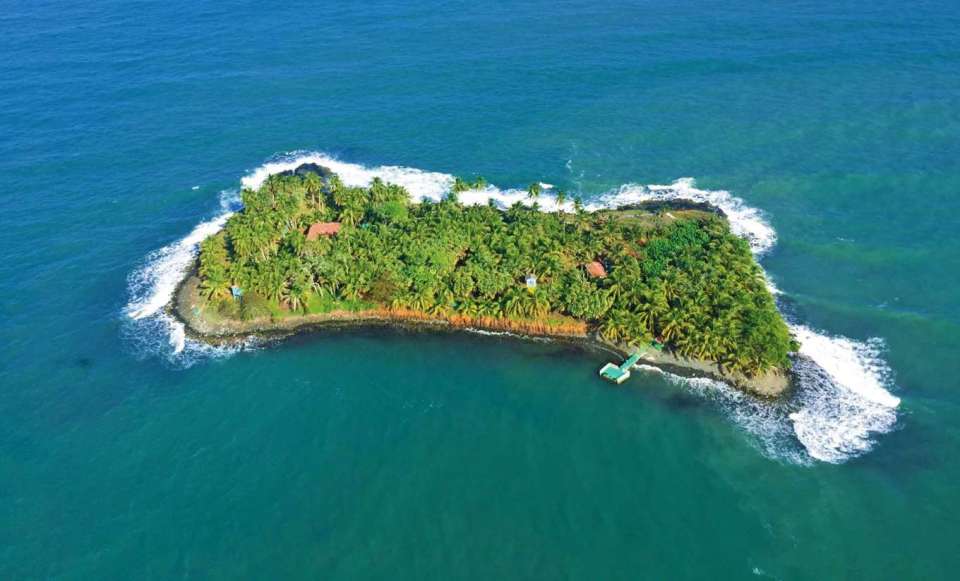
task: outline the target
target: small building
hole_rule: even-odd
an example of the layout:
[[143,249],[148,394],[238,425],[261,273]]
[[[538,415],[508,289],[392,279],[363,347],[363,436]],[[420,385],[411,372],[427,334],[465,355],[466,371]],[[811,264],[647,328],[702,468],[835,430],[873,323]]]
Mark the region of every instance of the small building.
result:
[[338,222],[319,222],[311,225],[308,230],[306,236],[307,240],[316,240],[321,236],[331,237],[336,235],[340,230],[342,225]]
[[242,288],[241,288],[237,286],[231,286],[230,288],[231,294],[234,299],[238,299],[242,298],[243,292]]
[[599,261],[593,261],[584,265],[587,274],[592,278],[603,278],[607,276],[607,272],[603,264]]
[[526,286],[528,290],[535,290],[537,286],[537,279],[536,275],[532,274],[528,274],[525,279]]

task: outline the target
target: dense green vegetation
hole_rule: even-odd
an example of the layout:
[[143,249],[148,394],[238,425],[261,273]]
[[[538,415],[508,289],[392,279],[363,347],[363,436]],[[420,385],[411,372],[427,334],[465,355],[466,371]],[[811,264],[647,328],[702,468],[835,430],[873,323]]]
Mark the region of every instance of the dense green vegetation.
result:
[[[503,211],[492,206],[462,206],[456,193],[485,183],[458,180],[446,200],[413,204],[403,188],[376,180],[369,188],[346,187],[336,176],[324,178],[312,173],[270,177],[258,191],[243,191],[244,210],[231,217],[224,231],[201,244],[200,272],[203,295],[229,317],[253,317],[259,313],[328,310],[344,306],[381,306],[426,312],[435,315],[532,319],[564,314],[585,321],[607,339],[634,345],[657,339],[681,355],[716,361],[727,370],[749,374],[788,365],[788,352],[795,347],[745,241],[733,236],[723,218],[702,211],[638,217],[638,211],[587,213],[577,203],[575,213],[540,212],[535,201],[540,189],[531,187],[532,208],[519,203]],[[311,223],[333,220],[344,225],[337,236],[308,241],[304,235]],[[599,259],[609,271],[604,278],[590,278],[582,265]],[[235,302],[230,295],[231,284],[244,289],[243,299]],[[527,274],[535,274],[539,282],[532,291],[523,283]]]

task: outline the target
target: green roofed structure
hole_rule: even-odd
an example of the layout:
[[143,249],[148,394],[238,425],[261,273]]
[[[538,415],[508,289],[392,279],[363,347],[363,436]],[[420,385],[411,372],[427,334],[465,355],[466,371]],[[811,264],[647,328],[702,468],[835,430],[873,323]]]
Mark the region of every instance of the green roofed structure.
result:
[[640,351],[633,354],[618,367],[612,363],[608,363],[601,368],[599,372],[600,376],[619,385],[630,378],[630,369],[640,360]]

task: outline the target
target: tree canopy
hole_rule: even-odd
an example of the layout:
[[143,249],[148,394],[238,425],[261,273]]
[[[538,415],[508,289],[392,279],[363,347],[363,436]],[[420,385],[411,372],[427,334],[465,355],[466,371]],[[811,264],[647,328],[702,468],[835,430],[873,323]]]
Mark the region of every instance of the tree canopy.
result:
[[[314,304],[328,310],[346,305],[415,310],[437,316],[452,315],[534,319],[559,314],[582,320],[608,340],[637,346],[656,339],[678,354],[717,362],[726,370],[750,375],[789,365],[788,353],[796,347],[745,241],[732,235],[724,218],[705,212],[675,212],[678,216],[609,211],[585,212],[577,199],[574,213],[547,213],[519,203],[502,211],[493,205],[465,206],[457,202],[457,192],[486,185],[482,178],[471,184],[459,179],[443,201],[412,203],[404,188],[375,179],[368,188],[346,186],[335,176],[324,179],[310,174],[270,176],[258,190],[243,190],[244,209],[230,218],[222,232],[202,242],[199,271],[204,296],[229,316],[253,316],[260,310],[306,311]],[[337,220],[343,225],[337,236],[306,240],[305,232],[311,223]],[[603,262],[608,275],[591,279],[583,265],[596,260]],[[239,308],[230,297],[231,285],[245,291]],[[527,274],[535,274],[539,283],[532,291],[523,284]],[[530,187],[531,198],[539,194],[539,188]]]

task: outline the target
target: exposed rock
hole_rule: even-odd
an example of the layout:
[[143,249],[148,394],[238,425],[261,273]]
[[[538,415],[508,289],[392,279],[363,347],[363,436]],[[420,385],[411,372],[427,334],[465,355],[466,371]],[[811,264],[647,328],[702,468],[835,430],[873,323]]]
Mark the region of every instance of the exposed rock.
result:
[[294,175],[303,176],[310,173],[313,173],[326,180],[334,175],[330,169],[313,163],[305,163],[292,170],[287,170],[279,173],[279,175],[288,176]]
[[715,214],[722,217],[726,217],[725,213],[719,208],[708,203],[684,199],[672,199],[670,200],[655,200],[645,201],[617,207],[617,211],[630,210],[640,210],[656,214],[668,211],[696,210]]

